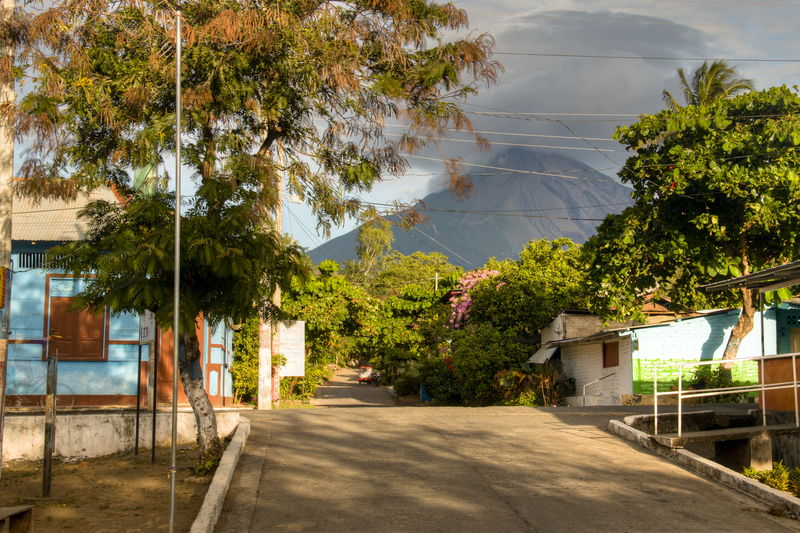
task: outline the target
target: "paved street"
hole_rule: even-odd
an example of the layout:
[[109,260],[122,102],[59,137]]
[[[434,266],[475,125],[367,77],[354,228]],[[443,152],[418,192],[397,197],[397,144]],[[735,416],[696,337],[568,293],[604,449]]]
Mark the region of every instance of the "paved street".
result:
[[367,383],[358,384],[358,370],[346,368],[338,371],[324,387],[319,387],[312,398],[311,403],[319,407],[329,407],[382,406],[394,405],[393,398],[387,387],[377,387]]
[[[462,407],[375,407],[286,410],[246,414],[252,423],[252,434],[236,472],[221,521],[220,532],[487,532],[682,531],[757,532],[800,531],[797,521],[769,516],[765,504],[693,473],[607,433],[603,429],[611,418],[620,419],[632,412],[623,408],[571,408],[545,409],[518,407],[468,408]],[[385,390],[334,381],[335,392],[320,390],[321,397],[332,395],[362,403],[360,396]]]

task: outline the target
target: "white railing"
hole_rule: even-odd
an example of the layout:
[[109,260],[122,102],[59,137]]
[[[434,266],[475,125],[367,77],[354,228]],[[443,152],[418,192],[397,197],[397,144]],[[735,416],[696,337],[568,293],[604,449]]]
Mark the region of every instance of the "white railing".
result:
[[[714,396],[722,394],[760,392],[763,425],[766,426],[765,391],[794,388],[795,421],[796,427],[800,427],[800,420],[798,403],[797,374],[796,360],[800,353],[791,353],[765,356],[746,357],[728,360],[715,360],[679,363],[669,363],[655,366],[654,377],[654,434],[658,434],[658,396],[678,395],[678,437],[682,434],[682,414],[683,399]],[[693,367],[709,365],[717,365],[729,363],[734,364],[747,361],[759,361],[760,369],[761,383],[734,387],[683,391],[683,369],[687,367]],[[793,381],[768,384],[764,384],[764,361],[772,359],[787,359],[791,357],[792,363]],[[679,366],[677,391],[658,392],[658,370],[662,368]]]

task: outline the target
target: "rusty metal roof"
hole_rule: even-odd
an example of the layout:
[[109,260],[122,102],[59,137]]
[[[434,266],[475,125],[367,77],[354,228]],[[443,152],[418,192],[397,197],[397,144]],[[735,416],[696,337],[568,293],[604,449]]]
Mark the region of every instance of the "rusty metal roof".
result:
[[765,292],[798,284],[800,284],[800,260],[792,262],[734,278],[699,286],[698,288],[703,289],[709,292],[738,288],[757,289],[761,292]]
[[45,199],[38,201],[14,195],[12,223],[12,240],[21,241],[72,241],[86,239],[87,224],[77,218],[77,213],[91,201],[102,200],[112,203],[119,203],[111,189],[103,187],[94,191],[88,195],[80,195],[76,200],[72,201]]

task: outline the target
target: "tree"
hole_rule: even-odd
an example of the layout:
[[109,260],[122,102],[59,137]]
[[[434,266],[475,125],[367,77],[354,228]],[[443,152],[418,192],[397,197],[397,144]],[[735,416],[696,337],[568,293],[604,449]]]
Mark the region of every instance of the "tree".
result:
[[359,261],[345,260],[343,273],[348,280],[359,285],[363,285],[379,266],[381,258],[391,250],[391,244],[394,240],[391,222],[370,212],[370,219],[366,221],[359,227],[356,239],[357,243],[356,251]]
[[[120,210],[98,205],[85,213],[95,224],[89,243],[101,249],[68,248],[68,268],[79,276],[97,268],[109,285],[105,295],[99,282],[79,302],[90,309],[106,305],[114,312],[154,310],[160,327],[170,325],[170,290],[164,284],[171,271],[173,250],[165,239],[172,224],[164,216],[185,202],[186,224],[181,319],[184,387],[199,418],[201,453],[211,459],[219,450],[212,424],[203,421],[214,416],[209,402],[202,400],[202,374],[196,374],[194,322],[200,312],[209,320],[222,321],[223,315],[278,314],[269,302],[254,306],[268,285],[284,284],[292,272],[299,272],[296,250],[258,234],[257,228],[281,201],[277,185],[284,169],[288,172],[288,190],[311,204],[323,232],[361,209],[360,201],[346,197],[353,191],[368,190],[385,176],[401,173],[408,166],[402,154],[447,136],[450,130],[472,130],[465,114],[452,102],[476,93],[479,84],[495,82],[501,67],[489,58],[494,42],[488,34],[445,42],[442,33],[467,26],[467,14],[451,5],[401,0],[322,2],[299,0],[189,0],[179,4],[185,38],[182,67],[182,164],[190,168],[199,188],[195,196],[177,201],[161,194],[151,200],[134,198]],[[0,28],[1,44],[16,50],[16,64],[0,61],[0,78],[26,84],[27,94],[17,101],[0,103],[0,115],[14,126],[15,134],[33,139],[21,168],[20,192],[28,195],[69,197],[81,190],[109,184],[133,198],[129,175],[134,169],[159,164],[176,149],[174,4],[154,1],[63,0],[52,5],[28,4]],[[471,182],[458,172],[457,161],[447,160],[451,189],[457,196],[469,193]],[[382,135],[386,117],[406,123],[409,130],[394,142]],[[280,169],[270,154],[276,142],[282,143],[287,163]],[[258,269],[270,282],[256,282],[253,277]],[[488,146],[478,135],[479,148]]]
[[[723,60],[715,60],[709,66],[707,60],[694,72],[691,82],[688,81],[682,67],[676,69],[679,76],[681,91],[688,106],[698,107],[711,105],[720,98],[729,98],[742,92],[754,90],[754,79],[738,78],[735,66],[730,66]],[[682,107],[666,89],[662,92],[663,100],[669,109],[674,111]]]
[[616,139],[635,152],[620,173],[621,180],[632,185],[634,205],[619,214],[608,215],[584,248],[590,257],[586,276],[592,309],[616,321],[631,315],[641,317],[642,297],[650,290],[669,295],[675,303],[698,308],[710,305],[728,306],[741,303],[743,311],[730,336],[723,359],[735,359],[741,340],[752,330],[755,310],[752,292],[742,289],[707,295],[699,293],[696,286],[749,273],[798,258],[800,250],[800,175],[796,172],[800,163],[800,99],[795,91],[781,87],[719,100],[709,107],[687,107],[642,117],[635,125],[617,128]]
[[401,294],[409,285],[414,285],[431,292],[436,288],[436,276],[440,280],[440,284],[448,277],[462,272],[462,268],[449,263],[448,257],[438,252],[429,253],[417,252],[407,256],[397,251],[392,251],[391,253],[383,257],[378,271],[370,282],[370,292],[375,295],[383,296],[391,294]]
[[[231,318],[238,323],[255,313],[254,303],[273,293],[276,286],[287,288],[292,279],[305,274],[301,253],[294,245],[284,246],[274,234],[262,232],[258,223],[230,185],[219,182],[214,194],[209,194],[221,207],[215,209],[208,206],[208,197],[199,195],[181,221],[181,267],[179,371],[184,390],[196,416],[202,461],[218,460],[222,453],[212,407],[204,387],[197,321],[204,319],[212,325],[227,323]],[[116,315],[126,312],[141,314],[147,310],[154,311],[156,322],[163,328],[173,324],[174,254],[174,195],[158,194],[151,197],[142,195],[131,198],[125,206],[101,201],[90,203],[79,215],[91,223],[87,240],[69,243],[51,250],[49,262],[77,277],[93,274],[84,279],[84,289],[76,298],[76,307],[100,313],[105,309]],[[262,308],[262,312],[276,315],[277,309]],[[263,272],[270,272],[269,279],[264,279]]]
[[498,270],[500,274],[488,281],[479,284],[471,292],[470,320],[476,323],[486,322],[514,336],[538,339],[538,332],[549,323],[561,309],[578,307],[582,303],[583,289],[582,252],[570,239],[560,238],[552,241],[545,239],[528,242],[525,246],[518,261],[509,260],[498,263],[490,261],[487,266]]

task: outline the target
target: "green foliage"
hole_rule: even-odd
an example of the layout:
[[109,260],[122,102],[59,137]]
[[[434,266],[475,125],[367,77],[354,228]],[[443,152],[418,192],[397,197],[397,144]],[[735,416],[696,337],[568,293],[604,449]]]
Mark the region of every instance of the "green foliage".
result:
[[363,276],[370,276],[378,266],[382,257],[391,250],[391,244],[394,240],[391,223],[388,220],[376,217],[373,221],[366,222],[359,227],[357,238],[357,246],[356,250],[359,260],[359,269]]
[[194,468],[194,474],[199,477],[203,477],[212,472],[215,468],[219,466],[219,460],[208,460],[202,461]]
[[[263,302],[260,309],[263,314],[277,315],[278,311],[266,299],[278,285],[286,289],[292,277],[305,275],[304,259],[296,245],[285,245],[271,234],[263,233],[255,220],[248,195],[228,184],[213,182],[196,194],[181,221],[181,275],[180,324],[181,332],[194,332],[197,317],[201,315],[213,326],[232,318],[238,323],[260,311],[253,302]],[[158,193],[152,196],[135,196],[124,205],[98,201],[90,203],[78,215],[90,225],[86,240],[55,247],[49,251],[52,263],[77,277],[84,277],[83,290],[76,298],[76,306],[98,313],[108,308],[112,314],[153,312],[158,327],[171,328],[173,321],[174,256],[174,195]],[[271,272],[267,280],[263,272]]]
[[[693,74],[691,82],[687,80],[683,67],[677,68],[681,89],[686,105],[698,107],[710,105],[722,98],[728,98],[742,92],[754,90],[754,83],[753,79],[739,78],[735,67],[730,66],[723,60],[715,60],[709,66],[706,60]],[[662,94],[663,99],[668,108],[674,110],[682,107],[668,91],[664,90]]]
[[783,465],[782,462],[774,462],[772,470],[757,471],[751,467],[745,467],[743,473],[747,477],[754,479],[766,485],[781,491],[790,491],[797,496],[800,491],[800,487],[797,483],[800,479],[800,469],[796,468],[790,471]]
[[368,287],[371,294],[384,297],[390,295],[396,295],[406,292],[411,285],[418,287],[420,291],[434,292],[435,284],[435,277],[438,272],[439,286],[443,287],[448,283],[452,284],[451,277],[463,271],[461,267],[450,264],[446,256],[437,252],[426,254],[422,252],[416,252],[407,256],[393,250],[391,253],[383,257],[378,270],[370,281]]
[[242,324],[242,328],[233,335],[233,356],[231,366],[231,371],[233,383],[234,403],[257,401],[258,389],[258,370],[259,322],[257,317],[253,317]]
[[537,364],[523,363],[518,370],[505,370],[498,372],[495,376],[496,388],[500,391],[504,403],[508,405],[543,406],[560,406],[565,404],[567,397],[575,392],[575,380],[566,376],[563,364],[558,360]]
[[650,290],[669,295],[673,302],[696,308],[740,306],[742,292],[700,293],[697,286],[754,271],[797,258],[800,244],[800,212],[797,207],[800,196],[800,150],[800,99],[794,91],[781,87],[719,100],[706,107],[688,107],[641,117],[638,123],[618,129],[614,136],[635,153],[620,173],[621,180],[632,185],[635,204],[618,215],[609,215],[585,246],[589,265],[585,276],[592,310],[616,321],[629,316],[640,317],[644,294]]
[[[716,389],[752,385],[749,381],[740,381],[732,379],[730,371],[718,366],[707,365],[697,366],[691,378],[692,389]],[[701,403],[747,403],[749,400],[747,393],[740,392],[736,393],[715,395],[716,396],[700,397]]]
[[500,397],[500,393],[494,386],[494,377],[499,371],[520,366],[531,355],[529,346],[514,342],[509,336],[487,324],[470,325],[454,334],[452,345],[451,363],[453,375],[458,377],[462,386],[462,396],[465,402],[482,405],[496,402]]
[[[259,321],[257,317],[253,317],[244,323],[241,330],[235,333],[233,343],[233,361],[231,365],[233,380],[234,400],[248,403],[257,402],[258,386],[258,347]],[[280,380],[281,399],[306,399],[312,396],[317,387],[329,379],[330,373],[325,362],[313,361],[307,361],[304,377],[285,377]],[[272,358],[272,364],[281,366],[286,363],[286,358],[280,354],[274,354]],[[305,396],[301,395],[305,384]]]
[[499,275],[481,283],[469,292],[471,297],[470,322],[489,323],[512,335],[536,338],[540,329],[546,326],[561,309],[579,307],[582,301],[583,279],[581,250],[568,238],[560,238],[551,242],[544,239],[529,242],[520,254],[519,261],[506,260],[500,263],[490,261],[486,266],[500,271]]
[[[444,40],[442,34],[467,27],[467,13],[446,3],[394,1],[375,3],[347,0],[331,5],[297,0],[266,1],[188,0],[180,4],[184,43],[182,57],[182,161],[204,185],[212,178],[259,196],[259,219],[266,220],[280,199],[275,186],[279,170],[269,151],[280,141],[285,152],[289,194],[297,194],[312,206],[322,231],[361,211],[361,202],[346,197],[352,192],[367,189],[387,175],[402,173],[408,165],[400,154],[414,151],[433,141],[439,128],[470,129],[468,119],[456,104],[443,101],[443,95],[458,101],[475,94],[482,83],[494,83],[501,66],[489,59],[495,41],[487,34]],[[129,171],[164,162],[175,149],[175,6],[153,0],[91,1],[71,0],[40,8],[39,3],[18,5],[19,13],[0,34],[0,45],[16,52],[16,60],[0,64],[0,77],[26,85],[26,94],[0,111],[19,135],[30,135],[34,145],[22,162],[20,188],[31,194],[73,195],[79,188],[115,183],[123,192],[130,187]],[[413,131],[398,142],[382,137],[386,116],[402,117]],[[452,166],[452,190],[460,195],[470,182]]]

